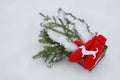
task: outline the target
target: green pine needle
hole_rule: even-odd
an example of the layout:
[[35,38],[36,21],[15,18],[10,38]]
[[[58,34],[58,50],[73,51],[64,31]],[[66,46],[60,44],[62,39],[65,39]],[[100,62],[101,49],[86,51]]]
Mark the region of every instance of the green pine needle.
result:
[[48,67],[50,67],[55,63],[62,60],[62,59],[66,57],[66,55],[67,55],[71,52],[66,51],[66,50],[63,45],[60,45],[60,43],[53,41],[49,36],[46,30],[44,29],[40,32],[41,34],[40,33],[41,40],[40,38],[39,42],[48,44],[48,46],[45,46],[44,49],[37,54],[32,57],[34,59],[36,59],[43,58],[45,62],[48,62]]

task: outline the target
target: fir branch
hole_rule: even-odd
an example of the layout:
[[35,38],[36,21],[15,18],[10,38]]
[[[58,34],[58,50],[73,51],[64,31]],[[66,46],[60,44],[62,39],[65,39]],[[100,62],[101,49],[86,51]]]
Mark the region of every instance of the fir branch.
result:
[[44,43],[51,44],[55,44],[57,42],[55,42],[51,39],[47,33],[48,32],[44,29],[40,31],[40,33],[39,38],[40,36],[39,42]]
[[58,8],[58,13],[62,12],[66,15],[71,16],[73,19],[77,20],[82,23],[86,25],[87,31],[92,35],[96,34],[97,36],[97,32],[94,33],[90,31],[89,27],[90,28],[91,27],[87,24],[88,23],[84,21],[86,20],[79,18],[78,18],[71,13],[68,13],[64,11],[60,8],[59,10]]
[[[61,19],[58,20],[62,23],[61,24],[53,22],[50,22],[46,24],[42,25],[42,27],[52,30],[56,32],[65,36],[67,36],[65,37],[72,41],[73,38],[81,39],[80,38],[78,34],[74,35],[75,34],[74,30],[71,30],[67,27],[70,25],[64,25],[64,24]],[[60,31],[56,29],[54,29],[54,27],[58,27],[63,29],[64,32]],[[43,24],[42,22],[41,24]]]
[[44,14],[40,12],[40,14],[44,19],[42,20],[47,21],[52,19],[47,15],[44,15]]
[[[64,11],[60,8],[59,10],[58,8],[58,15],[60,15],[62,11],[63,15],[64,13],[63,19],[59,18],[59,16],[56,17],[54,16],[53,15],[51,19],[48,15],[46,16],[43,14],[40,15],[44,17],[44,20],[45,21],[41,23],[41,26],[45,28],[50,29],[56,32],[65,36],[66,37],[68,41],[73,41],[74,38],[79,39],[81,42],[82,40],[79,35],[76,29],[75,28],[75,23],[74,23],[67,18],[66,16],[68,16],[76,20],[77,20],[82,23],[86,25],[87,30],[90,34],[94,35],[95,34],[91,32],[89,28],[91,27],[86,23],[84,19],[78,18],[71,13],[68,13]],[[59,27],[63,29],[63,32],[58,30],[54,29],[54,27]],[[72,31],[70,28],[71,26],[68,25],[72,25],[73,27]],[[45,19],[45,18],[49,18],[47,19]],[[49,22],[45,22],[48,21],[49,20]]]
[[50,67],[55,63],[62,60],[62,59],[66,57],[66,55],[70,54],[71,52],[66,51],[66,50],[63,45],[60,45],[60,43],[53,41],[49,36],[46,30],[44,29],[40,32],[41,34],[40,33],[41,40],[40,38],[39,42],[50,44],[46,46],[45,45],[44,49],[37,54],[32,57],[34,59],[36,59],[43,58],[45,62],[48,62],[48,67]]

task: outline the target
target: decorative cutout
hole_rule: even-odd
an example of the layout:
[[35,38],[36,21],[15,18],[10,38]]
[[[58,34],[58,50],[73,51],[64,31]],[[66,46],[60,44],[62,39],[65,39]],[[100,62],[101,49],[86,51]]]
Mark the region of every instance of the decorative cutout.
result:
[[96,51],[90,50],[86,50],[84,45],[81,45],[83,46],[78,47],[82,49],[82,57],[84,57],[84,55],[93,55],[94,56],[93,59],[97,58],[96,57],[96,53],[98,52],[98,48],[96,48]]

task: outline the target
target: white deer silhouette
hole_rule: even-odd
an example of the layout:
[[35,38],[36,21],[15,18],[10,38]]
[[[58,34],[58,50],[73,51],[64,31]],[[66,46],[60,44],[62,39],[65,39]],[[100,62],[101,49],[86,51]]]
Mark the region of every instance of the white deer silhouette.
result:
[[82,49],[82,57],[84,57],[84,55],[91,55],[91,53],[94,57],[93,58],[94,60],[96,57],[96,53],[98,52],[98,48],[96,48],[96,51],[92,51],[86,50],[84,45],[81,45],[83,46],[78,47]]

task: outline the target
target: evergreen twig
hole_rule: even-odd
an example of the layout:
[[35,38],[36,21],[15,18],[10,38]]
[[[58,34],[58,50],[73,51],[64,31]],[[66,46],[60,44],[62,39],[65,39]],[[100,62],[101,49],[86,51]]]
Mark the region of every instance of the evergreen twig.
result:
[[63,45],[60,45],[60,43],[53,41],[49,36],[46,30],[44,28],[40,33],[41,40],[40,38],[39,42],[43,43],[47,43],[48,45],[44,47],[44,49],[37,54],[32,57],[33,59],[37,59],[42,57],[46,63],[47,61],[48,63],[48,67],[50,67],[55,63],[62,60],[64,58],[66,58],[64,57],[70,53],[71,52],[66,51],[66,50]]

